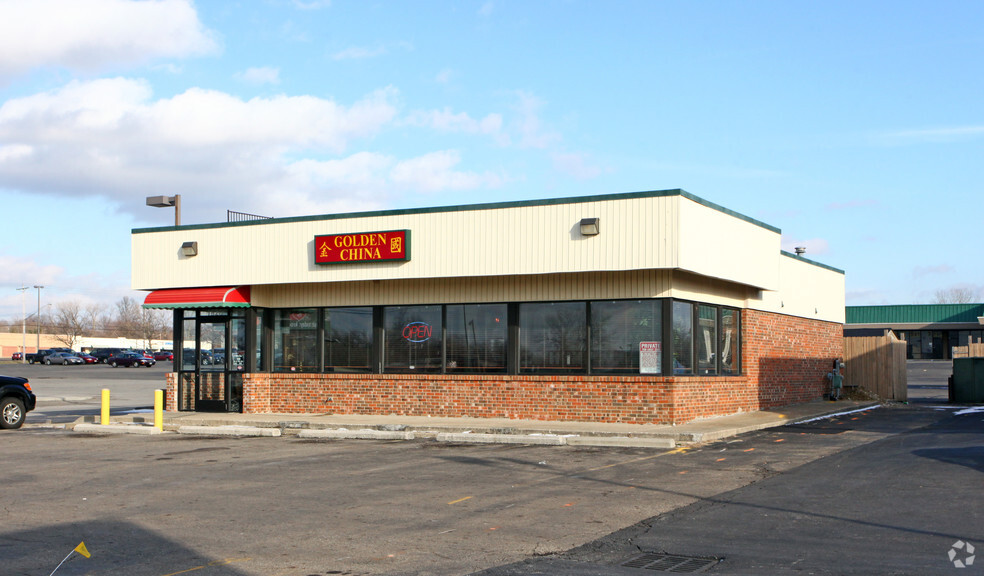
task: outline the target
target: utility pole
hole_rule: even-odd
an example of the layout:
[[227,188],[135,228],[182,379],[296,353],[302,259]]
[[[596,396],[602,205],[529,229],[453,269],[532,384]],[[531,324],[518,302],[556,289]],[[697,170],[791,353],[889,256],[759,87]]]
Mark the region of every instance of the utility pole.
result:
[[25,286],[16,289],[22,293],[22,342],[21,359],[22,363],[26,363],[26,291],[30,288]]
[[41,320],[40,309],[41,311],[40,302],[40,290],[45,287],[42,285],[35,285],[32,287],[38,290],[37,305],[37,347],[36,352],[40,352],[40,338]]

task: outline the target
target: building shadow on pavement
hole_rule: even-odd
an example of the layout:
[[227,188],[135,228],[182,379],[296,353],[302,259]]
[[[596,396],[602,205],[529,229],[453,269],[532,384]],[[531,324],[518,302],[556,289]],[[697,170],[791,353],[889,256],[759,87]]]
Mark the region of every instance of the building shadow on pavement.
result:
[[88,521],[83,523],[67,523],[14,532],[0,533],[0,562],[4,576],[26,576],[49,575],[82,541],[92,557],[86,558],[76,552],[55,572],[56,576],[73,576],[93,574],[125,574],[129,576],[158,576],[165,574],[189,572],[199,576],[245,576],[250,573],[243,570],[249,559],[231,550],[230,556],[221,558],[204,556],[200,553],[159,534],[129,522],[109,521]]

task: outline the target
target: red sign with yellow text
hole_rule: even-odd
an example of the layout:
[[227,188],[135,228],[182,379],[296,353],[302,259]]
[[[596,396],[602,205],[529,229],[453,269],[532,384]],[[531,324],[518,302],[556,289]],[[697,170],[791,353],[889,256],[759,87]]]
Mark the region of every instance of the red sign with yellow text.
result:
[[384,261],[406,261],[410,259],[409,241],[410,237],[409,230],[395,230],[391,231],[372,232],[316,236],[314,244],[315,252],[315,263],[320,264]]

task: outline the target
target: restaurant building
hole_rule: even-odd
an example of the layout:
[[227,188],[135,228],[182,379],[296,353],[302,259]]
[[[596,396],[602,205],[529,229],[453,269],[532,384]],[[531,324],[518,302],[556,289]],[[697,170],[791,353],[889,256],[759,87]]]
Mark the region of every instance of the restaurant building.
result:
[[174,371],[167,380],[167,409],[256,413],[384,414],[670,424],[821,399],[832,362],[843,354],[844,272],[780,249],[780,230],[680,190],[670,190],[531,201],[313,216],[132,230],[133,288],[148,291],[144,307],[174,309]]

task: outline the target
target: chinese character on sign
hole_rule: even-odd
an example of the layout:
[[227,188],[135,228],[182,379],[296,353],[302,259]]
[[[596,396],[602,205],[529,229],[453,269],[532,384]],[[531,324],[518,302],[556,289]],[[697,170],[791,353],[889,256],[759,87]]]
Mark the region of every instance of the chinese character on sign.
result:
[[402,238],[398,236],[394,236],[396,237],[391,238],[391,242],[390,251],[391,253],[398,254],[402,252]]

